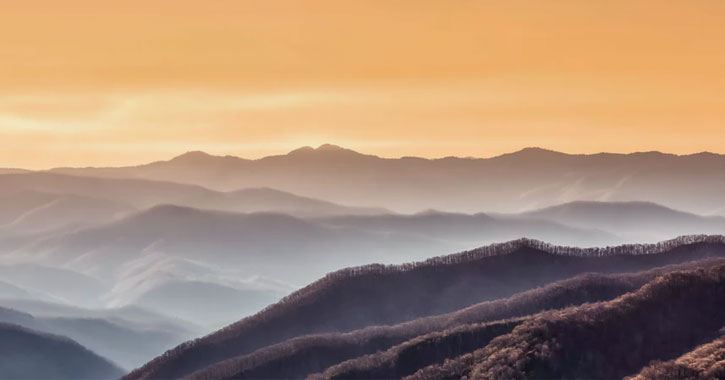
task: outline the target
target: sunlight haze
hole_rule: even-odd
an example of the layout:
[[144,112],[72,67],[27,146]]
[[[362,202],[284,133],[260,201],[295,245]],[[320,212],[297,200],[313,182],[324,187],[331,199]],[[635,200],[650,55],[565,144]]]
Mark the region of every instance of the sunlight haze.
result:
[[0,16],[0,159],[4,166],[35,168],[137,164],[169,158],[189,150],[256,158],[329,142],[367,153],[390,157],[409,155],[440,158],[447,155],[488,157],[533,145],[571,153],[618,152],[657,150],[681,154],[703,151],[725,152],[725,141],[719,138],[725,117],[725,30],[722,26],[723,1],[498,2],[478,1],[200,1],[178,0],[103,2],[84,0],[3,0]]

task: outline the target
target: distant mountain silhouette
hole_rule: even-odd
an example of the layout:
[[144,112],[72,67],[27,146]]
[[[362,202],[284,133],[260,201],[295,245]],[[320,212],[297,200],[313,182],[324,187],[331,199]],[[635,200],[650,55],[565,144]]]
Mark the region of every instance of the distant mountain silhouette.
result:
[[100,306],[99,298],[108,290],[109,285],[99,280],[68,269],[47,266],[31,263],[14,263],[16,264],[0,265],[0,278],[9,283],[32,293],[32,299],[71,303],[79,306],[94,307]]
[[270,187],[298,194],[350,205],[383,207],[401,212],[414,212],[431,208],[456,212],[516,212],[579,200],[602,201],[628,201],[647,200],[678,209],[701,214],[725,214],[725,202],[720,195],[725,191],[725,179],[720,175],[725,169],[725,155],[704,153],[681,156],[656,152],[621,154],[603,153],[587,155],[571,155],[538,148],[528,148],[520,151],[486,159],[449,157],[438,159],[407,157],[396,159],[381,158],[326,144],[317,148],[303,147],[285,155],[271,156],[255,160],[213,156],[199,152],[189,153],[171,160],[124,168],[61,168],[52,170],[59,173],[120,178],[144,178],[194,184],[225,191],[253,187]]
[[279,297],[270,292],[251,289],[243,290],[208,282],[196,281],[168,281],[150,289],[134,300],[133,304],[177,316],[186,320],[193,321],[218,328],[234,321],[241,315],[250,315],[277,301]]
[[30,299],[37,298],[37,296],[32,294],[26,290],[12,284],[0,280],[0,298],[23,298]]
[[[101,199],[74,195],[34,194],[22,193],[25,199],[32,197],[43,201],[33,207],[29,207],[7,224],[0,225],[0,229],[18,232],[38,232],[55,230],[65,227],[74,227],[91,226],[96,224],[109,222],[131,213],[137,209],[122,203]],[[18,197],[9,197],[2,200],[9,203],[18,201]]]
[[490,215],[481,213],[472,215],[429,211],[412,215],[368,215],[338,216],[319,219],[324,223],[336,226],[355,228],[382,233],[393,233],[417,235],[473,246],[496,242],[512,240],[523,237],[549,241],[555,244],[585,246],[600,246],[616,244],[625,241],[612,232],[592,228],[585,229],[539,218],[504,215]]
[[301,335],[350,331],[369,326],[393,324],[433,315],[451,312],[480,302],[508,297],[516,293],[586,272],[614,273],[635,271],[711,257],[725,257],[725,238],[721,236],[697,236],[678,239],[653,245],[634,245],[605,248],[580,249],[554,246],[526,239],[486,247],[455,255],[439,257],[425,262],[395,266],[373,265],[336,272],[296,292],[263,311],[198,340],[177,347],[131,373],[127,378],[170,378],[184,376],[215,363],[251,352]]
[[717,234],[725,232],[725,217],[708,217],[675,210],[649,202],[609,202],[577,201],[517,214],[480,214],[469,215],[438,211],[429,211],[411,215],[395,215],[382,208],[354,208],[299,196],[269,188],[251,188],[224,193],[212,191],[196,186],[154,181],[81,177],[43,173],[28,173],[15,175],[0,175],[0,206],[0,248],[7,252],[16,249],[48,232],[63,232],[113,221],[136,210],[166,204],[205,209],[250,213],[259,212],[276,212],[304,218],[320,219],[325,223],[385,232],[403,232],[422,235],[435,234],[437,238],[453,240],[459,244],[478,245],[524,237],[540,239],[559,244],[585,246],[618,244],[624,242],[653,242],[685,234],[708,233]]
[[30,170],[23,169],[7,168],[0,168],[0,175],[5,174],[10,174],[21,173],[30,172]]
[[77,343],[67,338],[51,334],[41,333],[12,324],[0,323],[0,378],[7,379],[44,379],[63,380],[90,379],[94,380],[119,378],[123,373],[120,368]]
[[171,316],[133,305],[116,308],[112,307],[92,309],[79,307],[71,305],[34,300],[20,299],[1,299],[0,306],[20,312],[30,314],[37,318],[59,318],[82,319],[104,319],[128,327],[157,328],[180,335],[198,332],[199,326],[187,321]]
[[[185,333],[168,328],[154,328],[150,325],[130,322],[123,320],[113,320],[96,317],[36,317],[28,313],[21,312],[6,308],[0,307],[0,323],[10,323],[19,325],[29,329],[65,336],[74,340],[104,357],[113,359],[117,363],[127,369],[131,369],[143,363],[150,357],[160,354],[166,349],[193,337],[191,332]],[[0,305],[5,303],[0,299]]]
[[[603,232],[580,230],[545,221],[492,218],[482,215],[477,216],[432,214],[408,217],[346,217],[326,219],[302,219],[280,214],[265,213],[237,214],[165,205],[155,207],[110,224],[45,238],[11,252],[10,256],[49,265],[60,265],[101,278],[114,278],[124,267],[153,253],[205,263],[209,265],[240,268],[241,274],[270,277],[302,285],[335,269],[373,262],[402,262],[424,258],[490,242],[496,239],[516,238],[525,234],[558,242],[607,244],[618,241],[611,235]],[[298,265],[305,265],[305,271],[298,270]]]
[[[92,274],[102,277],[134,259],[142,259],[147,253],[160,252],[175,257],[185,258],[215,265],[223,264],[244,269],[250,275],[263,275],[273,273],[295,276],[288,279],[309,278],[310,274],[301,272],[289,266],[291,262],[303,263],[312,260],[320,261],[321,266],[310,270],[322,274],[337,267],[383,258],[383,250],[393,253],[406,245],[411,250],[428,246],[428,252],[435,252],[447,246],[421,237],[385,236],[362,231],[333,228],[286,215],[265,213],[237,214],[165,205],[158,206],[111,224],[44,239],[14,252],[13,256],[28,259],[35,257],[49,265],[66,265],[81,271],[85,268],[95,268]],[[368,252],[367,257],[355,256],[352,252],[360,254]],[[348,254],[340,254],[344,248]]]
[[528,218],[539,218],[581,228],[601,230],[616,234],[627,241],[658,241],[685,234],[725,234],[725,217],[712,216],[707,217],[674,210],[651,202],[602,202],[578,201],[523,213],[517,215]]
[[[143,209],[162,204],[173,204],[183,206],[239,212],[279,212],[302,216],[317,216],[375,214],[390,212],[380,208],[347,207],[325,201],[300,196],[268,188],[253,188],[223,192],[212,191],[202,187],[154,180],[100,178],[64,175],[44,172],[0,175],[0,203],[3,207],[0,211],[0,225],[13,223],[25,214],[42,211],[42,214],[33,216],[40,223],[45,218],[59,220],[65,217],[77,223],[84,221],[89,223],[107,220],[120,213],[135,209]],[[25,221],[26,225],[38,229],[35,225]]]

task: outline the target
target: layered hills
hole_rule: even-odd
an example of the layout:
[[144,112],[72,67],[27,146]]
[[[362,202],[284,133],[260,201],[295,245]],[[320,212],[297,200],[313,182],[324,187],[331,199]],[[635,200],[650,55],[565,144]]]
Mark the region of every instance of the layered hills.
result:
[[725,257],[725,242],[721,236],[698,236],[677,239],[653,245],[632,245],[603,248],[584,249],[554,246],[526,239],[486,247],[450,256],[444,256],[423,262],[398,266],[375,265],[349,269],[333,273],[262,311],[205,337],[179,346],[131,373],[128,378],[169,378],[180,377],[222,361],[245,355],[292,338],[321,333],[348,332],[367,327],[402,323],[420,318],[448,313],[482,302],[499,299],[587,272],[612,273],[632,272],[713,257]]
[[191,152],[172,159],[133,167],[113,168],[55,168],[56,173],[117,178],[143,178],[193,184],[224,191],[253,187],[269,187],[344,204],[387,208],[396,211],[410,213],[431,208],[453,212],[473,213],[482,211],[497,212],[517,212],[579,200],[594,201],[633,201],[646,200],[678,209],[701,214],[725,214],[725,204],[720,196],[725,188],[725,179],[720,175],[725,168],[725,156],[707,153],[680,156],[657,152],[643,152],[627,154],[604,153],[587,155],[573,155],[537,148],[531,148],[490,158],[467,158],[449,157],[438,159],[407,157],[392,159],[363,154],[333,145],[326,144],[316,148],[305,147],[286,154],[253,160],[227,156],[214,156],[201,152]]

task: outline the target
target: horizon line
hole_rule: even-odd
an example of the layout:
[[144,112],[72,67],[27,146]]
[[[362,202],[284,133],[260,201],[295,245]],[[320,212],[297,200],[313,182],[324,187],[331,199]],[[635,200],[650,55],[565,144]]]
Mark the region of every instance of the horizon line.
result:
[[658,154],[667,156],[686,157],[700,155],[708,155],[723,156],[725,153],[719,153],[706,150],[680,154],[656,150],[646,150],[625,152],[605,151],[598,151],[581,153],[551,149],[539,146],[526,146],[513,151],[489,156],[458,156],[454,155],[442,156],[419,156],[413,155],[391,156],[363,153],[359,150],[351,149],[340,145],[329,143],[324,143],[314,147],[306,145],[290,150],[254,158],[248,158],[232,154],[217,154],[202,150],[191,150],[171,156],[170,158],[133,164],[123,165],[79,166],[68,165],[54,166],[37,169],[30,169],[21,167],[5,166],[0,166],[0,170],[13,170],[37,172],[50,171],[60,169],[77,169],[126,168],[137,167],[155,163],[168,162],[190,155],[196,154],[216,158],[230,158],[249,161],[257,161],[273,157],[287,156],[298,153],[328,151],[339,151],[383,159],[419,159],[431,161],[447,159],[458,159],[487,160],[531,151],[556,154],[566,156],[626,155],[645,154]]

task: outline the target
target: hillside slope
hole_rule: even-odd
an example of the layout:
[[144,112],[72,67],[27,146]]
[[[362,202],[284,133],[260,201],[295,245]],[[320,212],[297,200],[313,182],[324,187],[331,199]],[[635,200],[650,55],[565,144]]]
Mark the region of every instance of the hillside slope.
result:
[[[453,339],[462,343],[453,349],[436,351],[439,356],[451,350],[444,358],[457,351],[466,350],[464,345],[480,345],[482,339],[490,340],[492,332],[500,335],[508,332],[523,320],[519,319],[495,322],[491,321],[525,316],[549,309],[611,299],[635,289],[660,274],[686,267],[710,265],[710,260],[660,268],[635,274],[602,275],[598,274],[585,274],[521,293],[508,298],[480,303],[451,313],[423,318],[390,326],[374,326],[346,333],[335,333],[307,335],[291,339],[256,351],[250,354],[220,362],[190,376],[194,378],[302,378],[331,366],[324,374],[324,378],[398,378],[406,374],[406,369],[437,356],[424,354],[420,346],[428,340]],[[354,359],[336,365],[346,359]]]
[[725,378],[725,336],[721,336],[712,342],[702,345],[682,356],[676,359],[663,362],[658,360],[645,367],[638,375],[626,378],[626,380],[657,380],[661,379],[680,380],[688,379],[693,380],[720,379]]
[[36,332],[16,325],[0,323],[0,378],[7,379],[67,379],[71,380],[86,379],[93,380],[117,378],[123,374],[122,370],[113,364],[68,338]]
[[374,265],[335,272],[260,312],[205,337],[179,346],[129,374],[128,378],[169,378],[183,376],[217,362],[248,353],[260,348],[302,335],[320,333],[349,331],[368,326],[400,323],[427,316],[448,313],[480,302],[507,297],[522,291],[587,272],[615,273],[637,271],[710,257],[725,257],[725,238],[721,236],[699,236],[682,238],[654,245],[621,246],[603,249],[581,249],[551,246],[543,243],[526,239],[490,246],[459,254],[432,259],[425,262],[395,266]]
[[250,354],[223,361],[196,372],[188,377],[198,379],[247,378],[304,378],[313,373],[325,370],[324,374],[314,377],[345,379],[399,378],[413,373],[422,366],[442,361],[479,348],[496,336],[508,333],[530,315],[549,309],[558,309],[587,302],[594,302],[611,299],[638,288],[643,284],[662,274],[692,268],[704,268],[725,262],[722,258],[663,267],[634,274],[585,274],[524,292],[505,299],[484,302],[451,313],[423,318],[391,326],[374,326],[345,333],[336,333],[305,335],[260,349]]
[[675,358],[716,337],[725,320],[725,265],[717,265],[709,268],[671,273],[657,278],[638,290],[610,301],[542,313],[524,322],[510,333],[496,338],[483,348],[444,363],[425,368],[412,375],[408,379],[457,378],[465,376],[472,379],[499,379],[574,378],[605,379],[620,378],[637,372],[651,361]]
[[149,357],[155,356],[174,346],[199,334],[198,330],[180,325],[173,319],[150,315],[143,316],[144,311],[122,310],[95,311],[69,308],[65,309],[60,305],[55,308],[53,304],[24,302],[17,300],[0,300],[0,322],[15,324],[36,331],[68,337],[96,353],[114,362],[124,369],[129,370],[147,361]]

